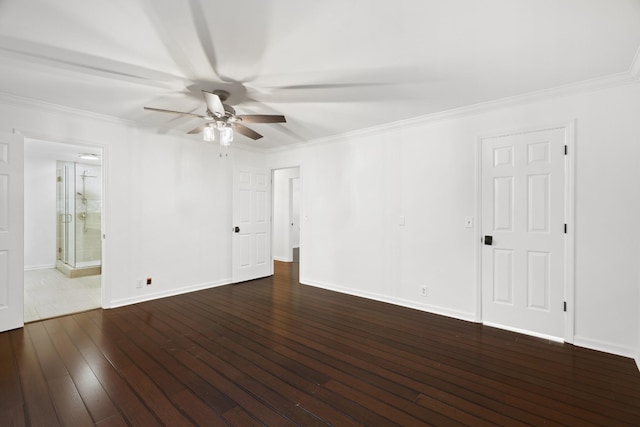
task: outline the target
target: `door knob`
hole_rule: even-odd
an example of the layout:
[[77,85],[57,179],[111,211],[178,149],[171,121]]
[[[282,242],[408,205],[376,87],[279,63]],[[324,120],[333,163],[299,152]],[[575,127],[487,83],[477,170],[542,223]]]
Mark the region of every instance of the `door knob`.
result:
[[484,236],[484,244],[487,245],[492,245],[493,237],[489,235],[485,235],[487,236]]
[[239,233],[240,232],[240,228],[237,226],[235,226],[233,230],[235,233]]

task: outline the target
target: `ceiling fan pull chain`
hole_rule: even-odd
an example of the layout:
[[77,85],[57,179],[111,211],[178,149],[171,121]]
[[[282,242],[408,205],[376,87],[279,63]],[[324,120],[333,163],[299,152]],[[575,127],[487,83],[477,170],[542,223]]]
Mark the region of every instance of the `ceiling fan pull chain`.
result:
[[223,149],[223,144],[220,144],[219,147],[219,157],[222,158],[223,156],[223,150],[224,152],[224,157],[228,157],[228,146],[224,146],[224,148]]

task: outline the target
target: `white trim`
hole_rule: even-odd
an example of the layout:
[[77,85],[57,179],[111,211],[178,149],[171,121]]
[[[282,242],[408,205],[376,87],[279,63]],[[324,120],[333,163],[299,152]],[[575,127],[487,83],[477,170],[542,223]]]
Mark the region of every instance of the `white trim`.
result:
[[633,349],[628,347],[624,347],[613,343],[576,335],[574,338],[574,345],[577,346],[589,349],[613,354],[633,359],[636,355]]
[[513,332],[525,335],[533,336],[539,338],[551,341],[563,343],[565,342],[563,338],[539,333],[503,325],[490,322],[483,322],[484,326],[492,327]]
[[362,291],[357,289],[307,279],[300,279],[300,284],[320,288],[327,290],[364,298],[417,310],[471,322],[475,322],[475,313],[465,312],[428,304],[419,304],[412,301],[399,298],[395,298],[380,294]]
[[131,120],[122,119],[112,116],[102,114],[51,103],[30,98],[22,97],[6,93],[0,92],[0,102],[7,104],[11,104],[25,107],[32,108],[84,118],[96,120],[128,126],[139,126],[140,124]]
[[[607,89],[622,85],[632,84],[640,82],[640,49],[639,49],[628,71],[609,75],[557,87],[526,93],[465,106],[365,128],[313,139],[281,147],[267,148],[235,142],[232,146],[253,152],[272,153],[295,150],[313,145],[320,145],[337,142],[345,138],[369,136],[380,132],[413,126],[417,126],[450,119],[454,119],[507,107],[511,107],[541,99],[569,95],[577,93]],[[0,101],[12,104],[51,111],[138,128],[165,132],[175,135],[184,136],[183,132],[169,127],[148,124],[59,105],[37,100],[4,93],[0,93]]]
[[640,58],[637,58],[631,71],[618,73],[561,86],[498,99],[451,109],[406,119],[324,137],[312,139],[308,141],[270,149],[269,152],[276,152],[294,150],[315,145],[321,145],[339,142],[346,138],[366,137],[386,131],[391,131],[401,128],[417,126],[479,114],[503,108],[513,107],[543,99],[563,96],[592,91],[602,90],[629,84],[637,84],[640,80]]
[[576,198],[575,194],[576,182],[575,166],[576,158],[576,120],[574,119],[565,127],[565,142],[568,152],[565,158],[565,224],[567,224],[567,232],[564,237],[564,282],[565,286],[564,293],[567,306],[565,314],[565,319],[564,338],[567,343],[574,343],[575,325],[575,255],[576,223],[575,216]]
[[475,242],[474,249],[475,275],[475,292],[474,297],[476,300],[476,312],[475,321],[482,324],[482,166],[482,138],[478,136],[477,143],[475,165],[476,169],[475,196]]
[[53,269],[57,266],[54,264],[50,264],[52,265],[46,264],[48,265],[46,265],[24,266],[24,271],[31,271],[47,269]]
[[[222,280],[195,285],[185,286],[180,288],[140,295],[133,297],[120,299],[112,301],[107,308],[115,308],[148,301],[169,297],[212,288],[231,284],[231,278],[222,279]],[[138,289],[143,291],[149,289],[148,287],[143,287],[145,288]]]
[[106,207],[111,204],[108,200],[110,192],[109,187],[109,147],[106,143],[91,142],[81,139],[59,136],[28,129],[13,128],[13,133],[22,135],[24,139],[38,140],[48,142],[95,147],[101,150],[102,193],[101,204],[102,207],[101,220],[101,307],[106,308],[109,294],[108,281],[108,268],[107,253],[105,246],[105,240],[107,233],[107,223],[108,213]]
[[[567,307],[564,317],[564,333],[563,342],[574,343],[575,313],[575,204],[575,150],[576,120],[567,123],[516,129],[478,136],[477,140],[476,161],[477,171],[476,180],[476,222],[477,226],[475,251],[476,255],[476,321],[482,322],[482,188],[481,182],[482,176],[482,143],[485,139],[558,129],[565,129],[565,144],[568,148],[568,153],[565,157],[564,173],[565,177],[564,202],[564,221],[567,225],[568,231],[564,238],[564,287],[563,292]],[[539,336],[549,340],[551,336],[504,326],[493,325],[488,322],[483,322],[485,324],[503,328],[530,335]]]
[[[302,167],[302,161],[296,165],[288,166],[270,167],[271,173],[271,219],[272,217],[271,226],[271,252],[273,255],[274,228],[273,216],[274,218],[275,195],[274,187],[275,181],[275,171],[280,170],[293,169],[297,168],[299,172],[298,175],[298,179],[300,179],[301,190],[301,194],[303,194],[305,190],[301,187],[303,182],[302,177],[303,168]],[[271,264],[271,274],[274,275],[274,268],[273,261],[278,261],[291,263],[293,262],[293,258],[273,256]],[[302,220],[302,201],[300,201],[300,220]],[[302,227],[300,227],[300,245],[302,241]],[[299,258],[299,270],[303,267]]]
[[[87,119],[126,127],[139,130],[145,130],[152,133],[156,132],[161,133],[165,133],[175,137],[180,137],[189,139],[193,138],[186,135],[185,131],[162,125],[153,125],[128,119],[121,118],[74,108],[9,94],[0,92],[0,103],[7,105],[12,105],[35,109],[43,111],[56,113],[83,119]],[[268,153],[270,149],[259,146],[251,145],[250,143],[234,142],[231,148],[252,152]],[[92,145],[87,143],[73,142],[67,138],[63,140],[56,140],[56,142],[65,142],[77,144]],[[51,139],[47,137],[28,136],[32,139]],[[32,131],[29,135],[37,135],[38,131]]]

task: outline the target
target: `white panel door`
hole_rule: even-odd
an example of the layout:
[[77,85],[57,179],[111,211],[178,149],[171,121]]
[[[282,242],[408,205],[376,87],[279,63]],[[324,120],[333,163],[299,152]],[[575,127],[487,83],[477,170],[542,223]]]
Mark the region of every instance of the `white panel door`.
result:
[[0,332],[21,327],[24,323],[24,278],[23,225],[24,221],[23,202],[24,145],[22,136],[10,134],[0,134]]
[[[484,323],[562,339],[564,335],[564,243],[565,129],[554,129],[486,139],[482,139],[482,230],[483,234],[482,259],[482,317]],[[488,242],[485,236],[490,236],[492,241]]]
[[233,283],[245,281],[271,275],[271,182],[269,170],[246,168],[235,168],[234,172],[233,189],[233,203],[232,276]]

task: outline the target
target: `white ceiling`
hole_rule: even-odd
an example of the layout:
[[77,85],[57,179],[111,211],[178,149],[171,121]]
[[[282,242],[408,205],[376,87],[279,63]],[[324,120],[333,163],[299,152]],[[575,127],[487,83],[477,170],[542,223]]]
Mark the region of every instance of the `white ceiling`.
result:
[[199,119],[142,110],[144,106],[194,112],[204,112],[200,90],[227,89],[233,94],[229,102],[241,114],[285,114],[287,124],[256,124],[249,126],[266,137],[255,142],[239,135],[234,143],[272,148],[410,118],[630,71],[640,43],[640,0],[367,0],[232,0],[0,0],[0,92],[143,123],[164,130],[188,131],[199,124]]

